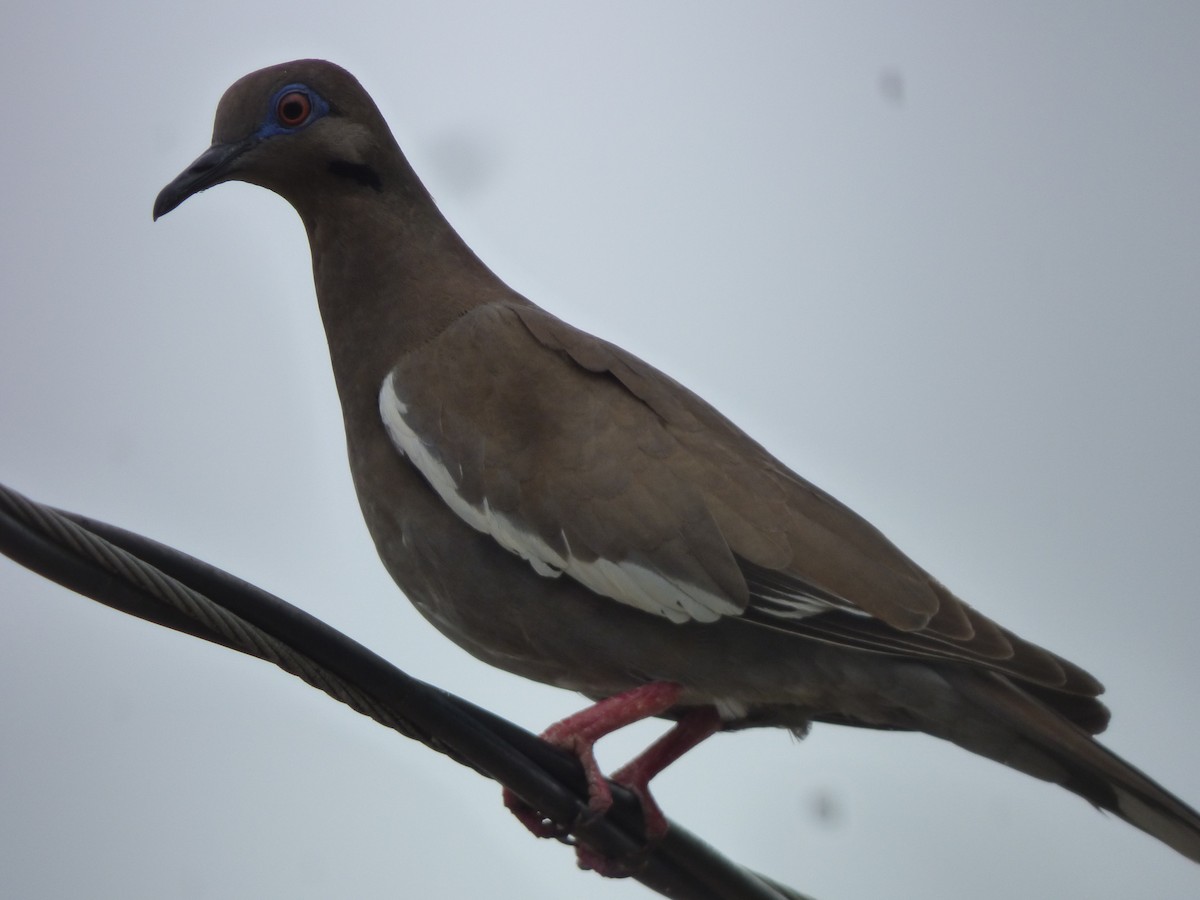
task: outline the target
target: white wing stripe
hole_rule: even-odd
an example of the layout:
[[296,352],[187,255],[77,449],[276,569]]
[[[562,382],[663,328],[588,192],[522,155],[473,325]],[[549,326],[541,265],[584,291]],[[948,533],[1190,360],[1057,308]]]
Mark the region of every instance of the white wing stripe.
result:
[[389,373],[380,390],[379,407],[382,421],[395,448],[412,462],[448,506],[462,519],[477,530],[490,535],[503,547],[528,561],[539,575],[557,577],[564,572],[596,593],[679,623],[690,621],[711,622],[724,615],[737,615],[741,610],[725,597],[691,584],[671,578],[658,571],[628,560],[615,561],[601,558],[584,562],[572,555],[564,527],[562,532],[567,552],[565,557],[514,519],[491,508],[485,497],[480,507],[467,502],[459,492],[457,482],[442,462],[406,421],[407,407],[395,392],[393,377]]

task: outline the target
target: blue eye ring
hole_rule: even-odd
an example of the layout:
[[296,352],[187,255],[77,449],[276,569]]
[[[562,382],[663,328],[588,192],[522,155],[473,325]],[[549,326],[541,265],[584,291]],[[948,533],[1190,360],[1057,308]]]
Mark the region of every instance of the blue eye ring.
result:
[[312,100],[306,91],[298,90],[292,90],[281,94],[275,102],[275,115],[278,122],[286,128],[296,128],[302,125],[309,119],[313,112]]
[[273,96],[268,107],[266,119],[256,135],[260,140],[277,135],[294,133],[329,113],[329,104],[320,95],[304,84],[292,83],[280,88]]

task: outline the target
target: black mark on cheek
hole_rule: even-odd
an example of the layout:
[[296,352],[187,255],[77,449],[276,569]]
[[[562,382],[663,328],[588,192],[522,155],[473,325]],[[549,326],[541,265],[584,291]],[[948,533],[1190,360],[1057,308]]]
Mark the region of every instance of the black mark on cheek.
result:
[[378,192],[382,192],[382,182],[377,172],[368,165],[351,163],[343,160],[333,160],[328,164],[328,169],[332,174],[349,179],[363,186],[371,188]]

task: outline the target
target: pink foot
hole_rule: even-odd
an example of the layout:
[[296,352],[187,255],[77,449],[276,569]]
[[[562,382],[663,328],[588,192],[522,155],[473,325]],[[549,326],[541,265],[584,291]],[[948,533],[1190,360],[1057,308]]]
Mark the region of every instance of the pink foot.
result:
[[[602,815],[612,806],[612,794],[594,756],[593,744],[602,737],[628,724],[665,712],[675,705],[682,691],[682,686],[671,682],[654,682],[606,699],[552,726],[543,733],[542,738],[575,754],[583,765],[588,788],[590,815]],[[720,728],[720,720],[714,708],[694,708],[684,714],[672,729],[634,760],[614,773],[612,780],[631,790],[641,803],[648,847],[662,838],[668,829],[667,820],[649,792],[648,782],[667,766]],[[549,821],[505,788],[504,803],[535,836],[563,838],[579,823],[560,824]],[[577,848],[578,865],[609,877],[626,877],[637,868],[637,860],[611,860],[579,844]]]
[[641,804],[646,838],[652,843],[662,839],[669,828],[665,816],[649,791],[649,781],[676,760],[720,729],[721,723],[716,708],[702,707],[689,710],[680,718],[672,729],[632,761],[613,773],[611,780],[624,786],[637,796]]
[[[595,758],[593,747],[595,742],[604,736],[624,726],[667,710],[675,703],[682,689],[678,684],[667,682],[653,682],[603,700],[549,727],[540,737],[553,745],[569,751],[579,759],[584,770],[588,791],[590,814],[603,815],[612,805],[611,792]],[[506,807],[536,836],[561,838],[572,830],[575,823],[558,824],[549,821],[506,788],[503,795]]]

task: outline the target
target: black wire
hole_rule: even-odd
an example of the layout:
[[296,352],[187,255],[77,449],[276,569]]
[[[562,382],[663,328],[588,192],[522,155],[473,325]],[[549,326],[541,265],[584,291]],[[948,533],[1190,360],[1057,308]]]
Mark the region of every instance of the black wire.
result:
[[608,815],[588,820],[584,777],[577,760],[515,725],[460,698],[411,677],[350,638],[281,599],[189,555],[129,531],[73,513],[52,510],[0,485],[0,550],[20,564],[69,589],[118,610],[241,652],[254,652],[158,600],[153,594],[51,537],[22,514],[23,506],[52,521],[59,516],[138,558],[145,565],[175,579],[263,631],[371,699],[388,714],[386,724],[509,787],[525,801],[556,822],[577,823],[572,836],[608,858],[626,860],[639,866],[633,877],[664,896],[686,900],[809,900],[801,895],[736,865],[673,822],[664,840],[645,850],[638,801],[619,785],[612,785],[615,805]]

